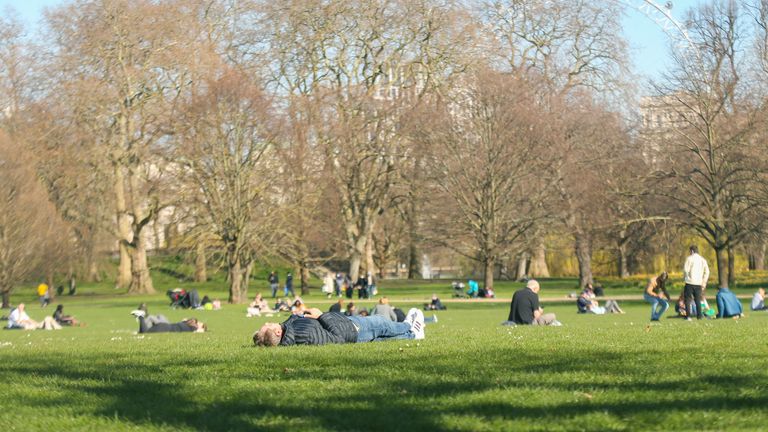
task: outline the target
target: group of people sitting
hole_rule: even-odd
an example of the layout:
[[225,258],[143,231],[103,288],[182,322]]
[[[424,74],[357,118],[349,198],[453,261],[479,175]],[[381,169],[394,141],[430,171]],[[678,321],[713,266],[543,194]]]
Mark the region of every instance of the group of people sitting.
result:
[[82,324],[72,316],[63,314],[63,305],[59,304],[54,312],[52,316],[47,316],[41,321],[33,320],[26,312],[26,307],[24,303],[20,303],[13,309],[8,317],[7,329],[36,330],[34,329],[56,330],[60,329],[64,326],[81,326]]
[[495,293],[492,287],[482,288],[479,285],[477,281],[470,279],[467,284],[468,288],[465,292],[465,283],[456,281],[452,282],[454,297],[458,297],[462,298],[466,297],[473,298],[495,298]]
[[625,313],[619,306],[615,300],[610,299],[605,302],[604,306],[600,306],[597,297],[595,290],[592,284],[588,283],[577,299],[577,305],[578,313],[588,313],[600,315],[608,313],[617,313],[621,314]]

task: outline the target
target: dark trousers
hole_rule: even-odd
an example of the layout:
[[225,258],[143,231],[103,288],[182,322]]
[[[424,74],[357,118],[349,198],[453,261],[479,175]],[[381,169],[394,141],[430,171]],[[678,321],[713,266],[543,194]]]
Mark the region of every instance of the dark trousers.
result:
[[155,323],[153,326],[149,327],[146,322],[143,316],[139,318],[139,333],[151,333],[174,332],[190,332],[195,330],[185,323]]
[[685,284],[684,293],[686,308],[689,313],[692,311],[691,306],[691,302],[695,301],[694,305],[696,306],[695,312],[696,310],[697,319],[702,319],[702,310],[701,306],[702,296],[702,285],[695,285]]

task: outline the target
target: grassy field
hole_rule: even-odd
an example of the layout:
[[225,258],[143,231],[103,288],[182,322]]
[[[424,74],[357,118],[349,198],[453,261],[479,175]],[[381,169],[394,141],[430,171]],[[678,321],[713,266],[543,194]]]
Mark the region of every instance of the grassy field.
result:
[[[427,326],[427,340],[335,346],[263,349],[252,346],[251,335],[267,318],[245,318],[244,306],[226,306],[220,311],[170,310],[163,296],[137,297],[115,294],[105,287],[83,287],[81,296],[60,298],[66,311],[86,322],[88,327],[36,332],[0,331],[0,374],[4,386],[0,403],[0,423],[6,430],[205,430],[467,430],[756,430],[768,428],[768,313],[750,313],[745,319],[692,322],[664,318],[659,324],[649,325],[649,307],[643,303],[623,303],[626,315],[594,316],[577,315],[574,304],[553,304],[545,307],[564,323],[564,327],[501,327],[509,306],[503,303],[450,304],[449,310],[438,312],[439,322]],[[137,323],[129,313],[141,301],[148,301],[151,312],[166,314],[172,320],[194,315],[208,323],[211,330],[208,334],[136,335]],[[439,284],[386,284],[382,291],[403,308],[418,305],[434,291],[450,294],[445,280]],[[542,295],[569,292],[574,280],[547,280]],[[13,300],[31,300],[28,312],[38,320],[53,309],[40,310],[30,292],[22,291]],[[622,287],[617,281],[614,292],[640,294],[639,283]],[[509,296],[518,283],[503,286],[499,295]],[[224,293],[213,286],[201,286],[215,296]],[[307,302],[319,303],[320,296],[312,294]]]

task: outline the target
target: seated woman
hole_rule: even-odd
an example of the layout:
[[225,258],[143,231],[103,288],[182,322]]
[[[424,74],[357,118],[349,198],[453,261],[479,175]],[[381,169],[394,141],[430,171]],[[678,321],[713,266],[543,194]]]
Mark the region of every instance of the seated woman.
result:
[[295,315],[299,315],[302,316],[307,309],[306,305],[300,297],[296,296],[294,302],[291,307],[291,313]]
[[392,321],[397,321],[397,316],[394,311],[392,307],[389,303],[388,297],[381,297],[378,302],[374,309],[371,311],[371,315],[381,315],[387,317]]
[[291,309],[291,305],[287,303],[286,299],[285,298],[281,298],[275,305],[275,306],[274,310],[278,312],[290,311]]
[[743,310],[740,302],[735,295],[727,287],[720,287],[716,296],[717,306],[718,311],[716,316],[719,318],[730,318],[728,317],[738,318],[742,316]]
[[594,298],[596,297],[591,287],[589,283],[577,300],[578,313],[592,313],[601,315],[607,313],[624,313],[615,300],[607,300],[604,307],[600,307],[598,301]]
[[349,302],[346,307],[346,310],[344,314],[347,316],[356,316],[358,315],[358,311],[356,306],[353,302]]
[[268,313],[273,312],[269,307],[267,301],[262,297],[261,293],[258,293],[253,300],[249,305],[247,309],[247,313],[246,317],[252,317],[259,316],[263,313]]
[[203,323],[194,318],[186,319],[176,323],[156,323],[150,327],[146,322],[144,314],[138,313],[140,314],[136,314],[139,322],[139,334],[148,333],[177,332],[194,332],[201,333],[207,331],[207,326]]
[[675,310],[678,315],[678,317],[682,318],[686,318],[688,314],[686,308],[684,293],[681,293],[675,305]]
[[53,319],[59,324],[63,326],[77,326],[82,325],[72,316],[63,314],[63,305],[59,304],[56,309],[53,315]]
[[25,303],[20,303],[11,313],[8,318],[7,329],[16,329],[29,330],[42,329],[51,330],[53,329],[58,330],[62,328],[52,317],[48,316],[44,318],[43,322],[38,322],[30,318],[28,314],[25,311]]
[[761,287],[754,293],[750,306],[751,310],[756,311],[761,311],[768,310],[768,306],[766,306],[765,301],[765,289]]

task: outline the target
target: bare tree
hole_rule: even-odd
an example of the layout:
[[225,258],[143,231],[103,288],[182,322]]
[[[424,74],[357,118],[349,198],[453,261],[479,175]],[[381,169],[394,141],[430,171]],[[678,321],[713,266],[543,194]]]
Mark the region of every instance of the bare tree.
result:
[[659,195],[665,196],[679,221],[699,233],[716,252],[719,286],[726,287],[732,282],[732,251],[753,233],[762,231],[766,209],[765,187],[768,168],[763,157],[758,133],[765,128],[761,111],[755,102],[762,103],[755,86],[743,79],[746,63],[740,57],[745,39],[742,13],[735,2],[713,1],[691,11],[686,22],[691,37],[698,51],[698,56],[677,56],[674,69],[665,77],[669,84],[658,87],[669,102],[667,108],[674,120],[667,125],[674,134],[674,138],[669,139],[658,156],[663,163],[657,174],[660,181]]
[[445,245],[482,264],[484,269],[485,287],[493,287],[495,266],[514,244],[536,221],[544,216],[540,206],[547,188],[539,188],[540,194],[530,194],[526,186],[542,179],[547,173],[547,159],[539,149],[550,146],[547,140],[547,117],[544,110],[538,109],[532,83],[521,78],[490,72],[482,72],[472,77],[471,81],[458,89],[454,99],[441,105],[438,112],[434,114],[423,140],[429,144],[430,156],[428,160],[436,190],[447,198],[440,209],[449,219],[456,218],[454,223],[436,224],[432,228]]
[[182,174],[201,192],[197,208],[203,210],[197,222],[215,234],[225,249],[230,288],[229,303],[239,303],[247,299],[248,280],[258,251],[266,250],[265,243],[274,230],[275,213],[270,188],[271,171],[266,154],[272,143],[268,113],[269,105],[255,82],[234,70],[225,70],[220,79],[207,81],[204,92],[194,96],[184,119],[187,126],[183,133],[185,145],[181,149]]

